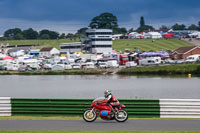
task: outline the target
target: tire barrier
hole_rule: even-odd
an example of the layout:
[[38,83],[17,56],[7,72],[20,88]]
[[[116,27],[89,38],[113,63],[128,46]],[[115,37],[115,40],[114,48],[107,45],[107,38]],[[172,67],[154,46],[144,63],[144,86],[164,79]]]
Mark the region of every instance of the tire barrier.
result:
[[9,97],[0,97],[0,116],[11,116],[11,98]]
[[200,99],[160,99],[160,117],[163,118],[200,118]]
[[[82,116],[84,110],[91,107],[91,105],[92,99],[28,99],[18,98],[14,98],[11,100],[12,106],[12,115],[17,116],[17,115],[26,116]],[[140,118],[138,117],[147,118],[158,118],[160,117],[160,113],[159,100],[144,100],[124,99],[120,99],[119,101],[126,106],[126,110],[128,111],[129,117],[133,117]]]

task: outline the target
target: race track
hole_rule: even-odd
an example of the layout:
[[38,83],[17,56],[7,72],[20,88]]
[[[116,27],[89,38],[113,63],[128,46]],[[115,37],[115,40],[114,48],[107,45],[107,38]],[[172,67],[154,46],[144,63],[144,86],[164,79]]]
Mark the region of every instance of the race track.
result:
[[74,131],[72,130],[81,131],[103,131],[116,130],[114,131],[120,130],[124,130],[129,131],[127,130],[142,131],[200,131],[200,120],[152,120],[148,119],[148,120],[143,119],[143,120],[139,119],[137,120],[128,120],[127,122],[123,123],[119,123],[115,121],[110,121],[96,120],[96,121],[92,123],[88,123],[82,120],[0,120],[0,130],[61,130]]

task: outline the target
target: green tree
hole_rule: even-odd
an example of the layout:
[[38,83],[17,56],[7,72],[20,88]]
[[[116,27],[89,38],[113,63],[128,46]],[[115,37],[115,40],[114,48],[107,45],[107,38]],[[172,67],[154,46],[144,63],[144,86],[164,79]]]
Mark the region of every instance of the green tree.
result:
[[198,30],[200,28],[194,24],[193,24],[189,26],[188,29],[189,30]]
[[141,16],[140,21],[140,27],[146,26],[145,25],[145,23],[144,18],[145,17]]
[[14,39],[17,40],[23,40],[24,38],[23,34],[21,33],[19,33],[15,35]]
[[71,41],[73,39],[74,35],[75,34],[69,33],[66,35],[66,38],[69,38]]
[[128,30],[128,33],[134,32],[134,29],[132,28]]
[[49,39],[58,39],[59,37],[59,33],[55,32],[56,31],[52,31],[45,29],[43,31],[42,29],[39,33],[39,38],[41,38],[43,34],[49,35]]
[[77,31],[77,34],[85,34],[85,31],[89,28],[85,27],[80,29]]
[[25,30],[22,32],[25,39],[37,39],[38,37],[38,32],[36,31],[31,28],[30,28],[26,30]]
[[152,26],[148,25],[143,25],[145,26],[140,27],[135,31],[139,32],[150,31],[152,31],[156,29]]
[[176,24],[171,27],[173,30],[185,30],[186,28],[187,27],[183,24],[180,25],[176,23]]
[[18,28],[13,28],[15,29],[8,29],[8,30],[4,32],[4,37],[15,39],[15,37],[17,34],[21,34],[22,32],[22,30]]
[[65,33],[62,33],[59,37],[59,39],[65,39]]
[[155,30],[155,28],[154,27],[149,25],[145,25],[144,17],[142,16],[141,15],[140,22],[140,27],[136,30],[137,32],[150,31]]
[[38,38],[43,39],[50,39],[50,36],[47,34],[43,34]]
[[169,29],[167,26],[163,25],[159,28],[161,31],[167,32]]
[[98,16],[97,16],[92,19],[90,25],[89,23],[89,27],[99,29],[114,29],[118,28],[118,21],[116,15],[115,17],[112,13],[108,13],[107,12],[103,13]]
[[113,30],[113,34],[126,34],[127,33],[127,29],[125,28],[116,28],[114,29]]

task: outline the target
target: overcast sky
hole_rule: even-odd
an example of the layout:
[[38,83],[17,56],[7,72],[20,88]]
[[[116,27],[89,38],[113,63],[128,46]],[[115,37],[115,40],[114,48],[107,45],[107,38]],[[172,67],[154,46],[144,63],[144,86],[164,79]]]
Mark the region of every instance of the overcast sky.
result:
[[200,19],[200,0],[0,0],[0,34],[3,34],[5,30],[17,27],[23,29],[32,28],[37,30],[46,29],[53,30],[57,31],[61,33],[73,33],[77,31],[77,29],[88,26],[92,18],[104,12],[109,12],[114,14],[118,19],[119,26],[129,28],[133,27],[135,30],[139,25],[140,16],[144,16],[146,24],[151,25],[158,28],[162,25],[171,26],[177,22],[180,24],[190,25],[191,24],[197,24]]

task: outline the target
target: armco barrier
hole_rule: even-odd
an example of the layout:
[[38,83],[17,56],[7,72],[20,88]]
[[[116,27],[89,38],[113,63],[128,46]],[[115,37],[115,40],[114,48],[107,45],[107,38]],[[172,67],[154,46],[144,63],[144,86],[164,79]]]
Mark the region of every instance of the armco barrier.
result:
[[160,99],[160,117],[163,118],[200,118],[200,99]]
[[[82,116],[84,110],[90,107],[91,107],[91,105],[92,99],[38,99],[18,98],[12,98],[11,102],[12,104],[12,115],[22,115],[35,116],[33,115],[42,116]],[[124,99],[120,99],[120,103],[125,104],[126,108],[127,112],[128,110],[129,117],[133,117],[140,118],[138,117],[149,118],[160,117],[160,111],[159,100],[144,100]]]
[[11,100],[10,99],[12,98],[8,97],[0,97],[0,116],[11,116]]

